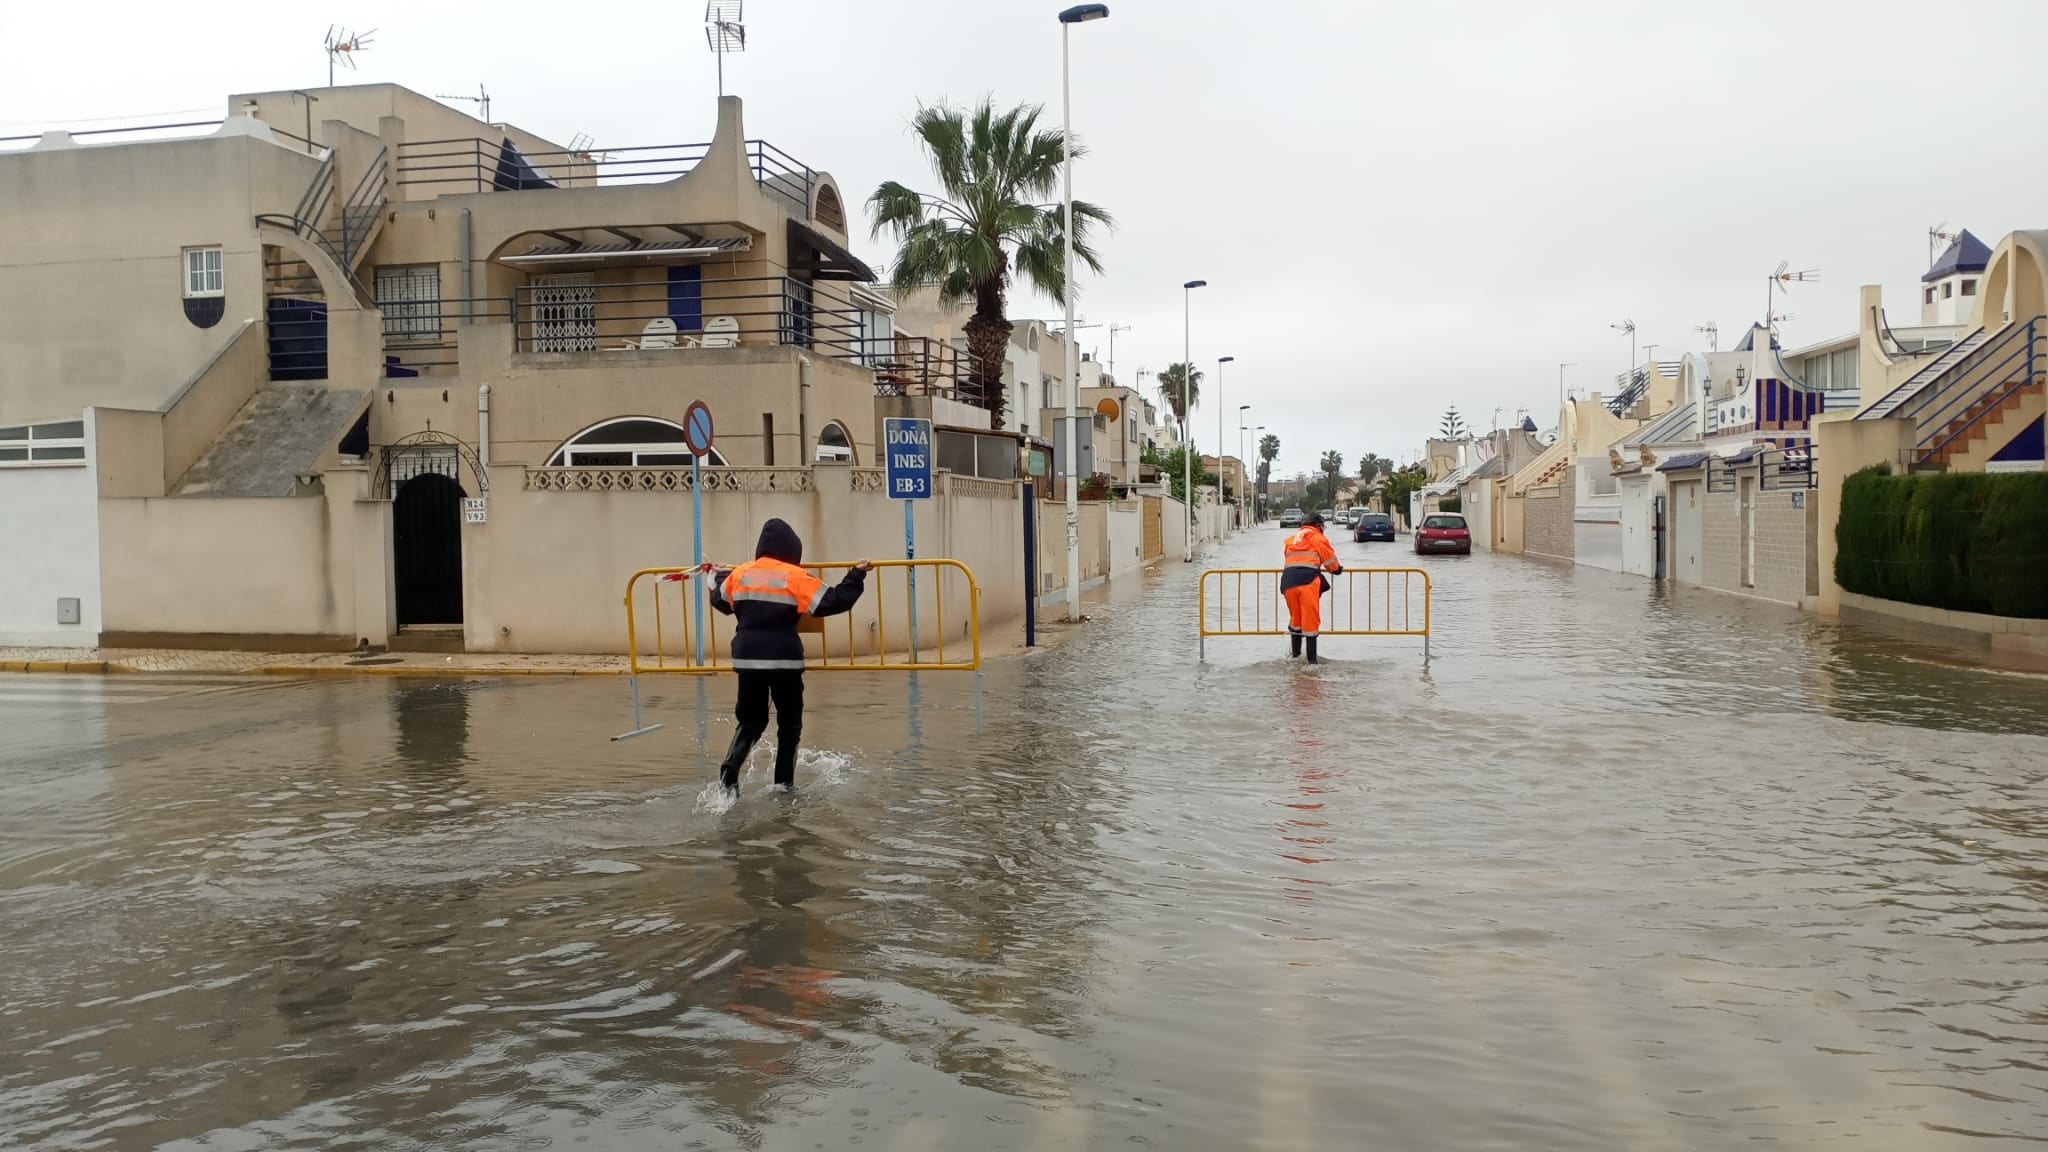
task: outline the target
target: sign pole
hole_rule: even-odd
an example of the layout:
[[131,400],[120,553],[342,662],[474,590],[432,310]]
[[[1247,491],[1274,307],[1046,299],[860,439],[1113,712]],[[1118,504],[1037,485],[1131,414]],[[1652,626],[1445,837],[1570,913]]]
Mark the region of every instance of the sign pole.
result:
[[[703,561],[702,517],[701,456],[693,454],[692,461],[693,559],[693,567],[701,568]],[[693,606],[695,630],[695,663],[701,668],[704,663],[704,630],[705,626],[704,607],[705,596],[704,585],[707,577],[699,570],[693,597]]]
[[[918,644],[916,591],[916,568],[912,566],[906,570],[910,600],[909,621],[910,654],[912,663],[917,662]],[[916,559],[915,548],[914,501],[906,499],[903,503],[905,536],[905,560]]]
[[[702,462],[711,451],[714,442],[712,417],[708,408],[700,399],[687,405],[684,422],[685,440],[691,451],[691,482],[693,525],[693,568],[700,568],[704,562],[702,520]],[[695,580],[692,608],[695,628],[694,651],[695,667],[705,666],[705,617],[708,579],[700,570],[692,573]]]

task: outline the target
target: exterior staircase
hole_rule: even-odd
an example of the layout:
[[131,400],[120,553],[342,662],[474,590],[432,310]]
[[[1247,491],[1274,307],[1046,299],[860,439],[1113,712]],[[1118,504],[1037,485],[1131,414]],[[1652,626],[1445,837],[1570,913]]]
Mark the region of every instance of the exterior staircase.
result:
[[1979,327],[1942,352],[1935,360],[1924,366],[1906,381],[1858,414],[1858,419],[1876,419],[1890,416],[1900,407],[1969,358],[1993,338],[1995,334]]
[[1918,460],[1922,466],[1945,469],[1952,460],[1968,454],[1977,441],[1985,440],[1996,426],[2002,425],[2007,415],[2019,409],[2029,395],[2040,395],[2044,389],[2043,380],[2037,379],[2014,382],[1977,400],[1965,413],[1945,427],[1935,442]]
[[271,382],[256,392],[187,471],[171,494],[177,496],[278,497],[293,496],[300,476],[314,472],[367,406],[371,393],[366,389],[330,389],[325,381]]

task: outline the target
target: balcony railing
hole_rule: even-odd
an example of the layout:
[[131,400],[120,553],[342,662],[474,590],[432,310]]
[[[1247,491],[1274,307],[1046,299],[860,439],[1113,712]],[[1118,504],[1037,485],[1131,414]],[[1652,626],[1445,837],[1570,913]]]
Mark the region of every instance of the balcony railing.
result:
[[861,363],[865,314],[848,302],[817,292],[811,285],[785,276],[691,281],[548,284],[520,287],[514,297],[515,350],[522,353],[578,353],[616,351],[676,351],[774,345],[802,347]]
[[[521,151],[506,138],[454,138],[401,144],[397,150],[396,186],[428,188],[434,195],[564,187],[603,187],[670,180],[691,172],[709,154],[710,143],[640,146],[584,150]],[[759,186],[790,201],[800,213],[808,213],[817,177],[810,168],[764,140],[745,141],[748,164]]]
[[897,336],[864,342],[861,361],[875,369],[877,394],[888,396],[937,396],[977,403],[981,400],[980,389],[974,384],[967,360],[958,349],[945,342],[923,337]]
[[381,299],[377,304],[383,318],[384,377],[400,378],[449,374],[459,366],[458,325],[467,322],[509,322],[516,307],[511,297],[488,298]]

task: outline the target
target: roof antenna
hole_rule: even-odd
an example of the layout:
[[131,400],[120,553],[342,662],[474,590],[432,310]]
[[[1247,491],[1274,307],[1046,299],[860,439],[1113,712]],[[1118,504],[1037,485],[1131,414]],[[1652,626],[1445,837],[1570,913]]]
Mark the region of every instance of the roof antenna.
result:
[[1692,330],[1708,335],[1709,340],[1710,352],[1718,352],[1718,325],[1711,321],[1704,325],[1696,326]]
[[724,97],[723,74],[723,59],[726,54],[745,51],[746,31],[743,22],[743,0],[708,0],[705,15],[705,29],[708,47],[717,58],[719,97]]
[[490,113],[491,99],[485,87],[480,83],[478,89],[478,94],[474,96],[447,94],[437,94],[436,99],[462,101],[479,105],[480,119],[487,123],[492,123]]
[[1797,272],[1788,272],[1789,260],[1782,260],[1775,272],[1767,278],[1767,307],[1764,316],[1766,329],[1771,327],[1774,310],[1774,293],[1780,285],[1788,285],[1795,282],[1816,282],[1819,277],[1819,269],[1802,270]]
[[1960,239],[1958,234],[1946,232],[1946,221],[1932,227],[1928,230],[1929,246],[1928,266],[1932,267],[1946,244]]
[[330,25],[323,44],[328,58],[328,86],[333,88],[335,65],[338,60],[352,70],[356,68],[353,54],[367,48],[371,42],[370,37],[377,29],[358,34],[336,25]]

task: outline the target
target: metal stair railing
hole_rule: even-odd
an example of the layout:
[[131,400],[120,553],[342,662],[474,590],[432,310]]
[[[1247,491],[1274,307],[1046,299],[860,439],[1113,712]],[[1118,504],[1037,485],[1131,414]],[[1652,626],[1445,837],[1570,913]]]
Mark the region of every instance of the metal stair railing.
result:
[[1888,416],[1913,399],[1922,391],[1981,349],[1993,339],[1993,335],[1980,327],[1968,334],[1883,397],[1858,413],[1858,419],[1874,419]]
[[389,182],[388,169],[388,148],[381,148],[342,207],[340,225],[341,251],[333,254],[345,269],[353,272],[358,259],[367,247],[386,205]]
[[[1935,458],[1998,408],[2005,398],[2040,379],[2037,334],[2047,317],[2036,317],[2021,325],[2011,326],[1984,350],[1985,356],[1919,405],[1912,413],[1920,433],[1916,446],[1916,459],[1923,464]],[[1970,419],[1962,419],[1978,402],[1990,401]]]

